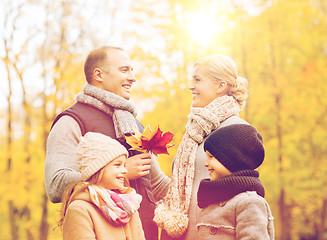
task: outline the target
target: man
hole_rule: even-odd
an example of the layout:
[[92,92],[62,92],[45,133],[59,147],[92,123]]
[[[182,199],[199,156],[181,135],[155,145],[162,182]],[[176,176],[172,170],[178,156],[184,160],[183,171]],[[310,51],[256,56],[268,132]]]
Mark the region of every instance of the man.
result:
[[[99,132],[118,140],[128,149],[129,147],[125,140],[124,136],[133,134],[137,127],[141,133],[144,127],[135,119],[136,115],[136,111],[133,105],[129,102],[131,87],[136,80],[133,73],[133,69],[129,56],[120,48],[106,46],[95,50],[90,53],[85,62],[84,71],[87,83],[83,88],[83,92],[77,95],[75,104],[57,116],[53,124],[47,141],[47,145],[45,167],[45,184],[47,194],[51,201],[55,203],[61,201],[61,197],[66,187],[72,183],[81,180],[76,161],[76,151],[79,140],[86,132]],[[147,239],[158,239],[158,232],[156,224],[153,221],[153,213],[155,206],[155,201],[153,197],[153,192],[156,196],[156,200],[162,198],[165,194],[169,180],[161,171],[158,164],[155,159],[151,159],[151,155],[147,153],[139,154],[135,151],[129,151],[130,157],[127,162],[126,167],[128,171],[127,177],[129,178],[130,184],[143,198],[139,212],[146,238]]]

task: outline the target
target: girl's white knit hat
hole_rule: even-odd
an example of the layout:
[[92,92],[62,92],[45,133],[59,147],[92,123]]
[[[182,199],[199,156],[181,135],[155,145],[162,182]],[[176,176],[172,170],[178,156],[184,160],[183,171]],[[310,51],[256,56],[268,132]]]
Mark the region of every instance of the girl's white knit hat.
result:
[[125,147],[120,143],[118,141],[100,133],[91,132],[87,132],[84,136],[82,136],[78,145],[77,150],[77,161],[80,173],[81,173],[82,179],[84,181],[88,179],[106,165],[113,160],[122,155],[126,155],[128,158],[128,153]]

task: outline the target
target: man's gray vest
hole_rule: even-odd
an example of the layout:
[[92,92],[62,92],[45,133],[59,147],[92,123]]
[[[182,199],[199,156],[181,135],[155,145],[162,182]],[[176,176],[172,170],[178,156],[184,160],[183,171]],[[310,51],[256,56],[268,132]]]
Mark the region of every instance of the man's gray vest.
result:
[[[83,136],[88,132],[96,132],[101,133],[110,137],[116,139],[113,121],[111,116],[92,106],[78,102],[57,116],[52,125],[52,126],[58,121],[61,116],[67,115],[75,119],[79,125]],[[140,206],[139,213],[142,223],[146,239],[149,240],[158,240],[158,229],[156,225],[153,221],[154,214],[154,210],[156,206],[153,195],[151,191],[151,182],[150,175],[148,175],[137,179],[130,181],[130,186],[136,190],[143,198]],[[144,128],[140,122],[136,120],[137,126],[142,133]],[[133,150],[129,150],[129,157],[140,153]],[[125,141],[121,143],[125,146],[127,150],[131,147]]]

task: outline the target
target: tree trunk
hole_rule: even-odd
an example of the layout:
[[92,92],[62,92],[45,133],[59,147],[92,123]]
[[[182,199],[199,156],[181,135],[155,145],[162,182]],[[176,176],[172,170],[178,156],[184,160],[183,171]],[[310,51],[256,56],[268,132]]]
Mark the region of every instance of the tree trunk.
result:
[[32,232],[32,230],[29,224],[31,221],[31,212],[30,208],[27,207],[26,210],[25,214],[27,221],[28,225],[27,223],[26,230],[27,240],[34,240],[34,236]]
[[324,239],[325,227],[327,211],[327,199],[323,199],[323,202],[321,212],[321,220],[320,225],[318,231],[318,240],[324,240],[325,238]]
[[18,233],[19,229],[17,224],[16,221],[17,209],[16,209],[12,200],[9,200],[8,204],[9,210],[9,218],[10,224],[11,240],[18,240]]
[[285,191],[283,187],[282,187],[280,191],[279,199],[278,204],[279,202],[279,216],[280,228],[281,230],[279,239],[282,240],[290,240],[291,238],[289,223],[289,211],[288,207],[286,203],[285,196]]
[[42,207],[42,215],[40,227],[40,235],[39,239],[42,240],[47,240],[48,238],[49,225],[48,222],[47,218],[48,216],[48,198],[45,192],[44,192],[43,196]]
[[[42,214],[41,218],[40,227],[39,233],[40,233],[39,239],[42,240],[46,240],[48,239],[49,225],[47,217],[48,219],[48,198],[46,193],[44,189],[42,205]],[[46,152],[46,144],[48,133],[47,127],[48,125],[48,120],[46,112],[47,99],[45,93],[43,93],[43,105],[42,109],[43,119],[43,127],[44,125],[43,134],[43,144],[44,152]],[[45,72],[43,75],[45,76]]]
[[[248,74],[247,63],[248,61],[247,56],[247,52],[245,48],[245,44],[244,41],[241,41],[242,60],[244,79],[245,77],[249,82],[248,78]],[[249,102],[247,102],[244,109],[245,115],[245,117],[244,117],[246,121],[249,121]],[[243,28],[242,27],[241,36],[242,34],[242,39],[245,39],[245,32]],[[250,81],[249,83],[248,81],[249,87],[250,85]]]
[[277,27],[273,19],[271,19],[269,24],[270,30],[270,52],[272,75],[272,84],[275,107],[275,114],[276,120],[275,126],[276,136],[278,144],[277,149],[277,158],[279,165],[280,191],[279,200],[278,199],[279,211],[280,233],[279,240],[287,240],[291,239],[291,229],[289,217],[290,214],[288,214],[289,210],[286,201],[286,197],[284,177],[283,156],[282,152],[283,148],[283,142],[282,119],[281,115],[282,111],[282,90],[279,86],[278,80],[279,82],[278,74],[283,73],[283,67],[278,68],[277,59],[277,53],[278,45],[277,48],[275,44],[279,42],[275,39],[275,34]]
[[[7,42],[5,39],[5,49],[6,51],[5,64],[8,77],[8,84],[9,92],[7,98],[7,107],[8,105],[7,112],[8,119],[7,126],[7,168],[6,170],[9,175],[10,176],[12,169],[12,104],[11,106],[12,89],[11,74],[9,64],[9,50],[7,46]],[[18,240],[18,236],[19,228],[16,221],[17,210],[12,199],[11,198],[8,202],[9,217],[10,231],[11,232],[12,240]]]
[[[47,240],[48,238],[49,229],[48,216],[48,198],[46,193],[44,189],[42,205],[42,212],[40,225],[39,234],[39,239],[42,240]],[[46,153],[46,146],[47,138],[49,133],[48,126],[47,107],[47,97],[45,93],[46,89],[42,92],[42,98],[43,102],[42,109],[42,119],[44,128],[43,129],[43,145],[44,153]],[[46,69],[44,59],[45,59],[43,56],[41,60],[43,68],[43,74],[42,72],[43,79],[46,79]],[[46,86],[46,83],[43,85]]]

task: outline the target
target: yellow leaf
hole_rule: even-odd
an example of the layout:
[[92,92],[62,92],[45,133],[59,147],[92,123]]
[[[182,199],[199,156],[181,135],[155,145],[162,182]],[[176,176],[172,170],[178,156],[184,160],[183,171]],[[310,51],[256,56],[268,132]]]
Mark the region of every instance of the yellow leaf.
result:
[[147,125],[141,137],[143,138],[141,139],[148,140],[152,139],[155,134],[156,134],[158,130],[158,125],[155,130],[156,131],[152,131],[149,125]]
[[142,149],[141,134],[137,129],[134,130],[135,134],[131,136],[126,136],[125,139],[126,137],[126,142],[131,146],[131,150],[135,150],[143,152],[146,152]]

